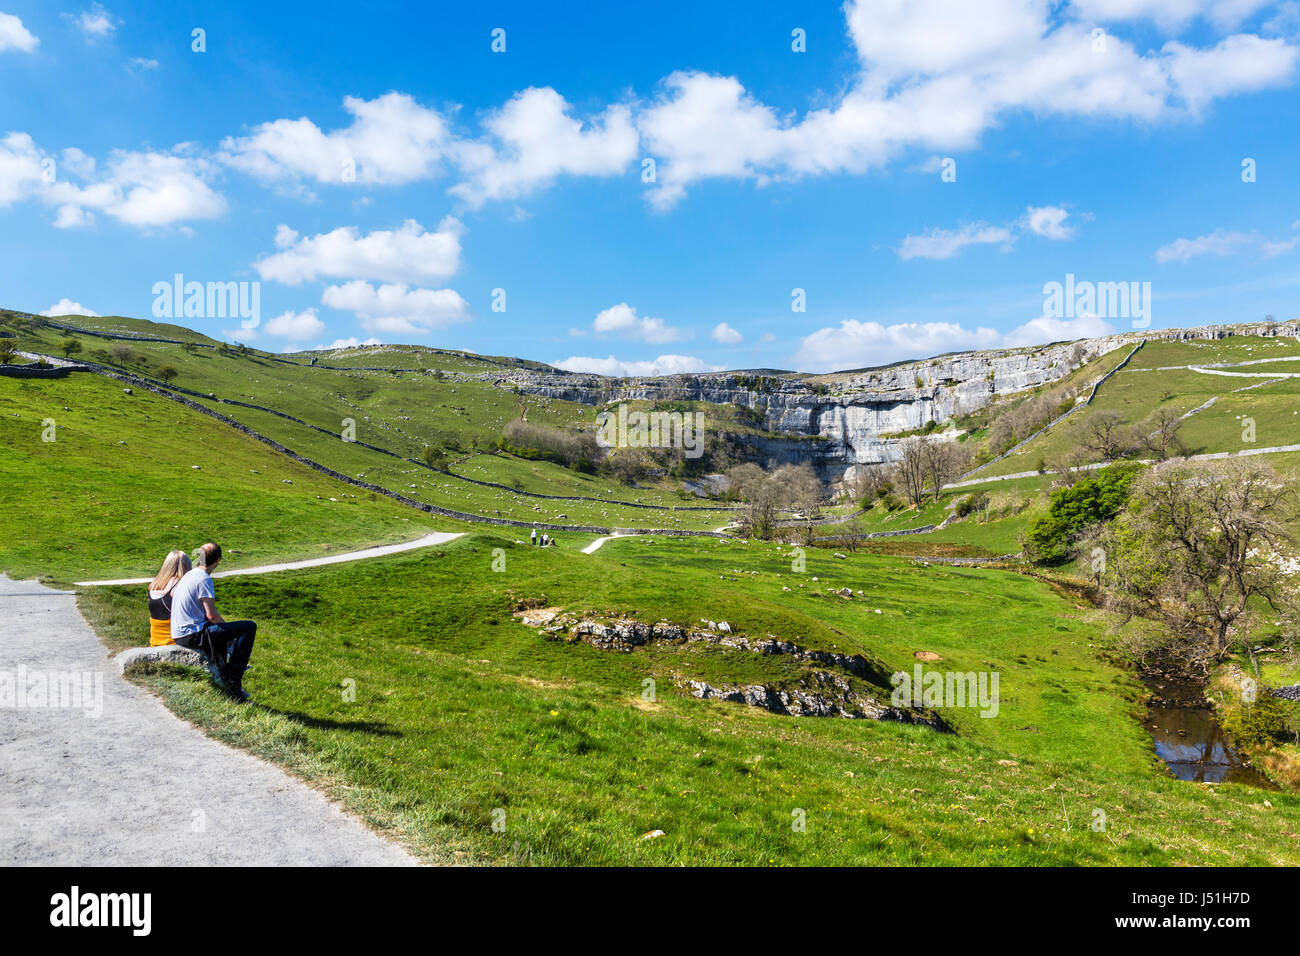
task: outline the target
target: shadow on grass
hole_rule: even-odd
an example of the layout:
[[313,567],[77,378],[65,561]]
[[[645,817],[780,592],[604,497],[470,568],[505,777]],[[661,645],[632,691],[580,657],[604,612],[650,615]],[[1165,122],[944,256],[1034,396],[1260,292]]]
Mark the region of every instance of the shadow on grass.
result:
[[306,714],[255,704],[261,710],[280,717],[304,727],[320,730],[337,730],[363,732],[386,737],[402,737],[401,732],[391,729],[386,723],[374,721],[340,721],[327,718],[313,717]]

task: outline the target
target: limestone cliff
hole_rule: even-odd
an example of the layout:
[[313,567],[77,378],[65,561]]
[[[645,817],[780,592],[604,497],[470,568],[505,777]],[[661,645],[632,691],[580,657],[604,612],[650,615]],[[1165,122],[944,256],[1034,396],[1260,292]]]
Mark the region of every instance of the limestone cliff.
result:
[[768,436],[754,440],[756,457],[787,461],[810,461],[827,481],[840,478],[848,466],[894,460],[898,443],[881,436],[923,428],[931,420],[941,424],[986,405],[997,398],[1056,382],[1084,364],[1118,348],[1131,348],[1144,339],[1219,339],[1235,334],[1300,336],[1300,323],[1132,331],[1105,337],[1024,348],[957,353],[884,367],[818,375],[752,371],[628,378],[615,378],[586,373],[517,371],[502,378],[527,393],[595,405],[628,400],[691,400],[742,405],[759,413]]

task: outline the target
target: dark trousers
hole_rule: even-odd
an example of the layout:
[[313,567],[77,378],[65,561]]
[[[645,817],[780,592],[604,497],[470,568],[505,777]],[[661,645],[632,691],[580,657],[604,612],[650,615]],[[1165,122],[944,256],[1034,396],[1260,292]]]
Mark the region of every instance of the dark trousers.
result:
[[251,621],[235,621],[222,623],[207,623],[200,632],[180,638],[177,643],[200,652],[219,668],[227,681],[237,688],[242,687],[242,678],[253,648],[256,632],[256,623]]

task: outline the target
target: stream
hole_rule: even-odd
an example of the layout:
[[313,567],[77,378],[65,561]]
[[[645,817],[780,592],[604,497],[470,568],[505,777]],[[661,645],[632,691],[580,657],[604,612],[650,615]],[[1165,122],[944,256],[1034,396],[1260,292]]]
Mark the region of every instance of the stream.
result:
[[1143,682],[1153,695],[1144,724],[1153,739],[1157,754],[1179,780],[1209,783],[1232,782],[1269,789],[1278,789],[1265,775],[1249,765],[1244,757],[1231,747],[1212,710],[1206,705],[1199,685],[1159,675],[1143,677]]

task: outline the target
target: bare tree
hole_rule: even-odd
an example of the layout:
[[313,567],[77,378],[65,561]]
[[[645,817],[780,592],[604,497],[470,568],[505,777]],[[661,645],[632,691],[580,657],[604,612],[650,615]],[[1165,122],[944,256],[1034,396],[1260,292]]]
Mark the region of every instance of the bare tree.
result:
[[901,444],[901,456],[894,466],[892,477],[895,485],[902,489],[913,506],[919,508],[924,498],[926,480],[929,473],[924,438],[912,437],[903,440]]
[[965,448],[953,442],[943,441],[930,436],[922,440],[922,454],[934,499],[937,503],[943,486],[963,471],[969,459],[969,455]]
[[856,553],[867,538],[867,533],[860,517],[856,515],[843,524],[839,540],[847,552]]
[[1142,427],[1145,437],[1145,445],[1162,461],[1167,460],[1173,454],[1177,454],[1182,448],[1179,434],[1184,420],[1174,408],[1166,406],[1159,409]]
[[780,487],[779,498],[782,507],[794,510],[799,518],[805,544],[812,542],[814,522],[821,510],[825,495],[823,485],[809,464],[781,466],[770,479]]
[[1118,413],[1110,411],[1099,411],[1088,414],[1081,423],[1078,438],[1080,445],[1095,453],[1103,461],[1111,461],[1119,458],[1137,444],[1133,440],[1132,430],[1127,427]]
[[1253,607],[1268,607],[1276,613],[1292,614],[1296,597],[1280,564],[1293,540],[1287,526],[1300,515],[1300,490],[1294,477],[1282,477],[1263,462],[1239,459],[1205,467],[1168,463],[1143,474],[1135,484],[1128,510],[1099,539],[1108,564],[1105,577],[1118,610],[1163,620],[1184,644],[1201,652],[1188,655],[1201,661],[1222,660],[1231,645],[1234,630],[1244,630]]

